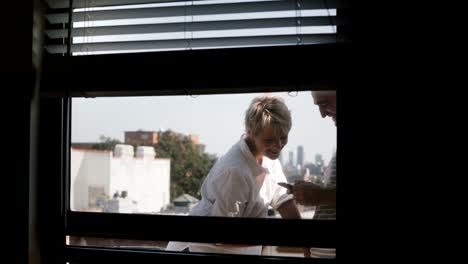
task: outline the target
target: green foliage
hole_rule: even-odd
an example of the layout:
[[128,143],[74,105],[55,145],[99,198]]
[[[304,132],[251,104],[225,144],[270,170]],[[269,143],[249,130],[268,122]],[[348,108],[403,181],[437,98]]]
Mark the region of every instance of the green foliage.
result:
[[113,151],[116,144],[122,144],[122,142],[120,140],[111,138],[110,137],[106,137],[103,135],[101,135],[99,139],[100,142],[95,144],[91,147],[92,149],[101,150],[108,150]]
[[203,152],[200,146],[193,144],[189,137],[185,135],[173,132],[169,130],[159,134],[158,143],[154,145],[158,158],[171,158],[171,200],[182,194],[186,193],[200,199],[200,188],[204,177],[206,176],[216,160],[215,156]]

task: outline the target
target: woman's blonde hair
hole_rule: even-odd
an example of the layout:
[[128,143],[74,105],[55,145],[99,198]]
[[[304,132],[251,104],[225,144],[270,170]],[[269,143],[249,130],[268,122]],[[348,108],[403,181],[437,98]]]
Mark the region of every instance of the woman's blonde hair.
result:
[[246,130],[251,132],[254,135],[258,135],[264,128],[269,127],[273,128],[276,132],[281,132],[284,134],[288,134],[290,130],[292,125],[291,116],[290,112],[282,98],[273,96],[260,96],[253,99],[249,107],[246,112],[245,117],[245,126]]

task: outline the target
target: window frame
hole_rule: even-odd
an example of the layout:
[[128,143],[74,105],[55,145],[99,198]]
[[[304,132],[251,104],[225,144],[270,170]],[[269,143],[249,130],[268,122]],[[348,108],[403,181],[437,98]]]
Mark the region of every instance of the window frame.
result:
[[[228,94],[251,92],[268,92],[342,89],[349,80],[350,42],[337,44],[205,50],[107,55],[79,56],[59,56],[45,55],[41,85],[41,102],[39,143],[48,147],[39,148],[39,175],[44,191],[41,195],[44,214],[50,216],[43,226],[53,229],[45,240],[50,242],[48,258],[58,261],[83,261],[92,263],[108,257],[117,261],[130,258],[145,260],[183,260],[198,257],[208,262],[229,263],[234,261],[251,260],[264,263],[281,260],[296,263],[312,260],[275,256],[239,256],[202,253],[152,252],[145,250],[133,250],[72,246],[65,245],[65,235],[148,240],[210,242],[293,246],[336,247],[337,234],[336,221],[285,219],[268,219],[126,214],[72,212],[69,206],[70,184],[69,169],[71,134],[71,97],[76,96],[96,97],[109,96]],[[180,66],[180,60],[187,64],[182,74],[188,78],[174,78],[173,70]],[[189,226],[225,229],[221,232],[204,233],[202,228],[184,228]],[[333,262],[337,259],[313,259],[323,263]],[[153,72],[158,72],[160,78],[155,81]],[[155,229],[155,225],[173,227]],[[209,76],[202,73],[213,71]],[[238,66],[240,62],[245,62],[242,67]],[[245,232],[253,229],[257,232]]]

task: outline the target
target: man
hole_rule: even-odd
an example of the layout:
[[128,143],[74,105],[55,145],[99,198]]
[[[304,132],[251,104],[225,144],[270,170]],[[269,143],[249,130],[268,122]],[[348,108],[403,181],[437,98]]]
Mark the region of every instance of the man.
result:
[[[325,207],[319,209],[315,218],[333,218],[335,217],[336,198],[336,152],[332,158],[324,174],[325,186],[319,186],[309,182],[299,181],[293,186],[292,191],[297,202],[304,205],[314,206],[317,205],[328,205],[326,210],[319,210],[321,209],[325,209]],[[319,108],[322,118],[331,117],[336,125],[336,91],[313,91],[312,95],[314,102]],[[327,211],[327,216],[325,217],[324,216],[325,211]]]
[[[336,152],[332,158],[324,173],[324,186],[320,186],[312,183],[311,182],[299,181],[294,184],[291,191],[295,197],[297,202],[304,205],[317,206],[314,215],[314,219],[336,219]],[[319,108],[322,117],[325,118],[328,116],[332,118],[336,127],[336,91],[313,91],[312,95],[314,102]],[[336,258],[336,252],[334,248],[311,248],[311,257],[324,258]]]

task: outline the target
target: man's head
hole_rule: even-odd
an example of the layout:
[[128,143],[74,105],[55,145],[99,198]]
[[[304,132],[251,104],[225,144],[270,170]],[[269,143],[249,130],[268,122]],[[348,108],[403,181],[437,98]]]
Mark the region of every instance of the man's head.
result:
[[330,116],[336,124],[336,91],[312,91],[312,95],[314,102],[319,108],[321,114],[324,119],[326,116]]

